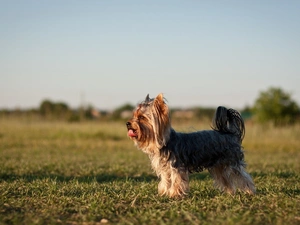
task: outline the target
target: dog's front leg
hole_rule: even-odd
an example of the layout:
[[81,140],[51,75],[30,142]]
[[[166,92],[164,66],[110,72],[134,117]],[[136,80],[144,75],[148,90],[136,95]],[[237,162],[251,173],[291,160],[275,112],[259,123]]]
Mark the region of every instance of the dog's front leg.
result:
[[171,175],[169,170],[162,170],[164,171],[160,171],[160,173],[159,178],[160,176],[160,181],[158,185],[158,193],[161,195],[168,195],[169,190],[171,185],[171,181],[170,177]]
[[175,168],[172,167],[171,170],[171,186],[168,194],[170,197],[174,197],[186,195],[189,191],[189,173],[185,169]]

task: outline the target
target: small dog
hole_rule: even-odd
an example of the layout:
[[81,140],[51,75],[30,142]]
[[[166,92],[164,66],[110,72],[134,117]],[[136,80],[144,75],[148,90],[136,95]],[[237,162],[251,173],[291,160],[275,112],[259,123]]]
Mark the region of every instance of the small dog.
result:
[[126,123],[129,137],[134,141],[135,145],[149,156],[152,167],[160,179],[157,192],[161,195],[167,195],[171,197],[178,197],[186,195],[189,191],[189,173],[196,172],[200,172],[207,168],[213,178],[216,187],[222,191],[234,194],[237,188],[250,194],[255,194],[255,187],[251,177],[245,170],[244,154],[241,145],[245,132],[244,123],[240,115],[236,110],[230,109],[220,106],[217,108],[213,122],[213,130],[207,130],[190,133],[180,133],[175,131],[171,126],[168,108],[161,93],[156,98],[150,99],[148,94],[144,101],[139,104],[133,114],[133,118]]

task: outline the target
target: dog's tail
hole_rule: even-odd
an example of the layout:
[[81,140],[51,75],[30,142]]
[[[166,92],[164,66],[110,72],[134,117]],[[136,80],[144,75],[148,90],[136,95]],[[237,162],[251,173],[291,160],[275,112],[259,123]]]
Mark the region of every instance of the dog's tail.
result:
[[227,109],[226,107],[220,106],[219,106],[216,111],[212,124],[212,128],[217,131],[224,133],[230,133],[236,135],[239,139],[241,143],[245,135],[245,129],[244,122],[239,112],[233,109]]

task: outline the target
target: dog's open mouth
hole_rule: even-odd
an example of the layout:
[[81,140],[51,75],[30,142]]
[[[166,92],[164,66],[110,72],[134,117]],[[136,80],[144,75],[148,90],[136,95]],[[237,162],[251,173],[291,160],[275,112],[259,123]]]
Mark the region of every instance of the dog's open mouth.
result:
[[131,137],[137,137],[137,132],[136,131],[132,129],[128,129],[128,136]]

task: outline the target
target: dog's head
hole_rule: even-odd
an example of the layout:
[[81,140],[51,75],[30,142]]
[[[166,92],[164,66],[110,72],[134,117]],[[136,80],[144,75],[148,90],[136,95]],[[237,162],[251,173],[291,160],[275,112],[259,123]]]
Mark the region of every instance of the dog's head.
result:
[[128,136],[133,140],[137,147],[141,149],[147,153],[153,153],[158,150],[162,148],[166,144],[169,139],[170,133],[170,125],[169,110],[164,100],[163,94],[159,94],[156,98],[152,99],[147,95],[144,101],[139,104],[135,110],[133,114],[133,118],[126,123],[128,131]]

